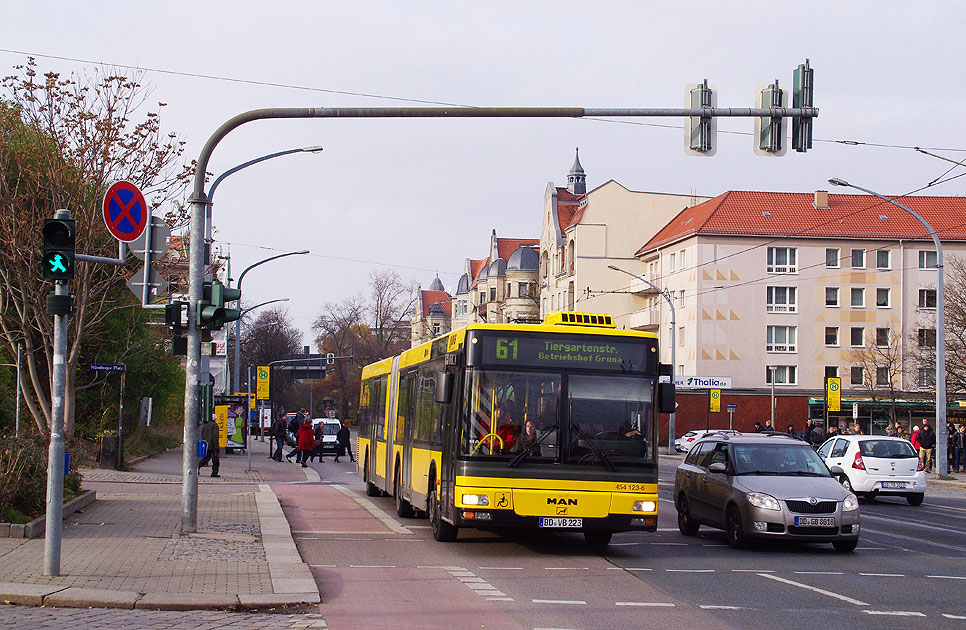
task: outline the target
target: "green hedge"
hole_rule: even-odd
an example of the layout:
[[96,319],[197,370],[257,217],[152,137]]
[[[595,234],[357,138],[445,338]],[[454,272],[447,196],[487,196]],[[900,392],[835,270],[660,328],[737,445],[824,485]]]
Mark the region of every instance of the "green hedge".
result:
[[[48,443],[46,437],[35,433],[16,437],[12,434],[0,434],[0,516],[0,522],[26,522],[40,515],[45,511],[46,505]],[[75,471],[65,476],[64,489],[64,497],[67,501],[82,493],[80,475]]]

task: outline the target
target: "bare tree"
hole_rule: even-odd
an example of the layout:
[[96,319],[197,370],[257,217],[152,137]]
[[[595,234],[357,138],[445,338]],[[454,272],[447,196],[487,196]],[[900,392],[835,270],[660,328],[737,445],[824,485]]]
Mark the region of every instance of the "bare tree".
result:
[[340,357],[347,357],[352,350],[353,359],[351,363],[344,359],[337,360],[334,365],[327,366],[325,389],[337,400],[343,418],[349,416],[350,400],[358,395],[358,385],[361,369],[371,358],[363,341],[369,336],[369,329],[360,323],[365,309],[359,297],[350,297],[338,303],[327,303],[313,325],[313,330],[317,333],[316,342],[323,353],[332,353]]
[[[302,354],[302,332],[294,326],[286,308],[277,306],[259,314],[255,319],[243,327],[243,336],[240,341],[241,353],[241,363],[243,374],[247,373],[247,367],[251,367],[253,371],[258,366],[267,365],[274,361],[289,359]],[[273,371],[270,383],[272,400],[284,404],[291,403],[290,397],[294,382],[291,374],[283,371]]]
[[903,372],[902,357],[902,338],[890,328],[876,331],[876,338],[872,340],[864,347],[855,351],[853,355],[855,363],[863,369],[863,380],[862,387],[866,389],[872,401],[872,407],[881,405],[884,398],[888,399],[892,424],[897,419],[897,407],[896,400],[901,389]]
[[[43,219],[52,217],[57,208],[70,208],[76,223],[76,246],[79,253],[116,257],[116,243],[106,232],[98,211],[104,193],[114,180],[125,179],[135,182],[155,205],[181,195],[192,169],[180,162],[183,144],[172,134],[162,133],[158,112],[149,110],[138,123],[133,118],[145,104],[149,93],[134,79],[104,69],[65,78],[54,72],[40,76],[33,58],[3,79],[0,109],[0,338],[8,354],[15,355],[18,342],[25,345],[25,376],[22,389],[27,408],[40,431],[50,426],[49,379],[52,362],[52,319],[46,315],[44,301],[48,287],[38,282],[41,244],[40,229]],[[83,346],[111,312],[120,308],[133,308],[134,300],[112,289],[124,278],[125,270],[111,265],[77,264],[71,288],[75,302],[70,321],[67,367],[66,434],[73,434],[76,373]]]
[[416,284],[413,282],[405,283],[396,271],[389,269],[378,270],[369,274],[369,292],[366,299],[365,312],[369,319],[368,324],[372,332],[372,347],[369,354],[375,357],[384,358],[396,354],[409,345],[409,334],[405,327],[400,326],[400,322],[408,318],[415,301]]
[[[945,259],[944,308],[946,357],[946,387],[948,393],[966,393],[966,258],[950,256]],[[925,292],[921,297],[917,329],[910,334],[909,345],[914,351],[910,361],[918,377],[920,373],[925,375],[925,380],[931,388],[935,388],[935,353],[936,347],[935,288],[930,286],[919,289]]]

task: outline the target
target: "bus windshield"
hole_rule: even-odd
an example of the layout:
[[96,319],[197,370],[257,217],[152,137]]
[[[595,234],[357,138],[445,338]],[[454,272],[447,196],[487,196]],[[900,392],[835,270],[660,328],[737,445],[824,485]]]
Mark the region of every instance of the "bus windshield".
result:
[[[613,471],[619,466],[636,466],[650,459],[653,379],[638,377],[473,370],[467,372],[460,439],[460,454],[465,457],[504,460],[512,467],[525,462],[559,463],[584,466],[600,466]],[[567,406],[560,407],[561,384],[567,379]]]

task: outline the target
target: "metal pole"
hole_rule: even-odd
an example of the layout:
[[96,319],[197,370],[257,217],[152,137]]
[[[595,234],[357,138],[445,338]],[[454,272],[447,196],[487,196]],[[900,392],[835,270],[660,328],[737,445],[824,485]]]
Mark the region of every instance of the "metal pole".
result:
[[21,358],[22,348],[22,343],[18,341],[17,350],[17,363],[16,386],[17,393],[16,396],[15,437],[19,437],[20,427],[21,390],[22,382],[22,362]]
[[[48,576],[60,576],[62,530],[65,453],[63,434],[65,406],[66,381],[67,333],[68,315],[54,314],[52,379],[51,398],[51,427],[48,462],[44,556],[44,574]],[[69,296],[67,281],[55,281],[55,296]],[[65,211],[57,211],[59,216]],[[71,215],[67,212],[66,219]]]
[[151,291],[150,290],[150,275],[152,258],[151,254],[152,246],[152,232],[153,210],[149,208],[148,210],[144,232],[144,241],[145,245],[144,258],[144,273],[142,291],[142,306],[146,306],[150,304]]
[[[201,334],[196,325],[198,307],[203,292],[204,242],[204,224],[207,199],[203,192],[193,194],[189,201],[191,208],[189,264],[188,320],[186,365],[185,416],[183,454],[182,507],[181,528],[183,532],[192,533],[197,531],[198,458],[197,453],[200,382],[199,384]],[[203,181],[204,173],[196,174],[196,189],[199,178]]]
[[775,373],[778,366],[768,366],[771,377],[770,379],[771,383],[770,416],[772,430],[775,430]]
[[937,233],[927,221],[916,212],[892,199],[868,189],[858,186],[837,178],[832,178],[828,180],[831,185],[850,187],[867,193],[903,209],[921,223],[931,237],[937,253],[937,294],[936,317],[936,404],[935,432],[936,436],[936,468],[939,476],[948,476],[947,445],[947,406],[946,383],[945,347],[944,298],[944,259],[942,246]]
[[123,417],[125,380],[126,372],[122,370],[120,380],[119,407],[118,430],[118,441],[116,459],[116,470],[120,470],[123,464],[122,449]]

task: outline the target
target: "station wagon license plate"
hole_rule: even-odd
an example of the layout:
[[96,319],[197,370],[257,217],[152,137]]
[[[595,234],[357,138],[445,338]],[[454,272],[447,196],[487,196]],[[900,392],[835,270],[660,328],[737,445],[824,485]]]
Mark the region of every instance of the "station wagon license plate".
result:
[[891,481],[884,481],[880,483],[882,488],[906,488],[906,482]]
[[800,526],[815,526],[826,527],[835,525],[835,519],[831,517],[795,517],[795,525]]
[[582,518],[560,517],[541,517],[539,520],[539,527],[556,528],[577,528],[582,527]]

